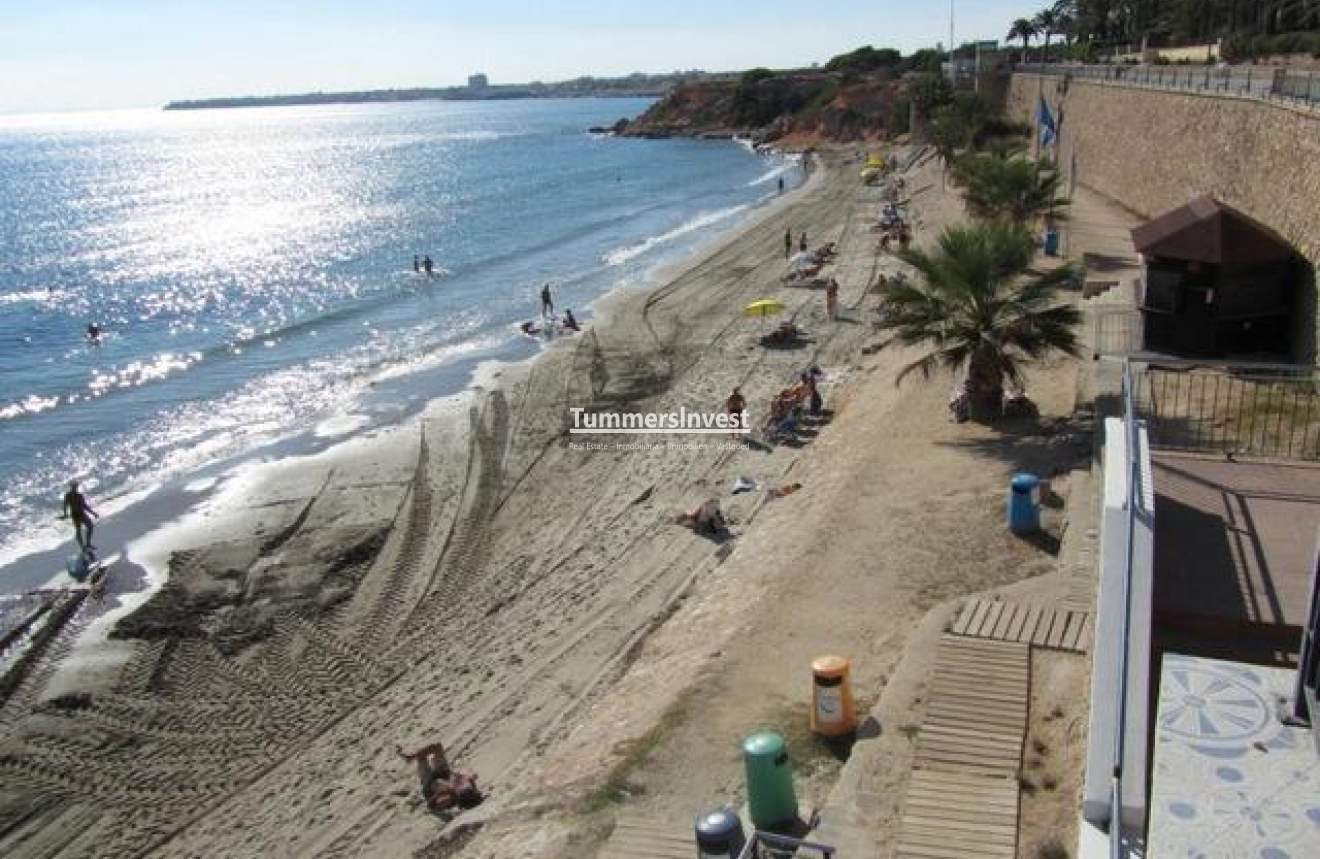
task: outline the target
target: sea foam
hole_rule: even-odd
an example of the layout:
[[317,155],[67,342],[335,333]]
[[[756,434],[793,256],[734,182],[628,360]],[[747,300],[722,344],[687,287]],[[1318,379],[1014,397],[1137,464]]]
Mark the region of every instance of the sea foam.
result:
[[604,264],[611,267],[620,266],[648,252],[656,247],[701,229],[731,218],[750,209],[750,204],[742,204],[712,212],[702,213],[681,225],[667,232],[646,239],[638,243],[613,250],[601,257]]

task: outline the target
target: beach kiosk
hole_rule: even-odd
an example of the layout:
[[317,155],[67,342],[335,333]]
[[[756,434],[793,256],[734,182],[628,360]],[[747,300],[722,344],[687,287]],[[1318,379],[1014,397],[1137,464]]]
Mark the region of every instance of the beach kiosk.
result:
[[1290,245],[1259,223],[1210,197],[1200,197],[1131,231],[1134,245],[1145,259],[1144,287],[1138,291],[1146,350],[1201,357],[1238,354],[1287,352],[1296,275],[1295,254]]

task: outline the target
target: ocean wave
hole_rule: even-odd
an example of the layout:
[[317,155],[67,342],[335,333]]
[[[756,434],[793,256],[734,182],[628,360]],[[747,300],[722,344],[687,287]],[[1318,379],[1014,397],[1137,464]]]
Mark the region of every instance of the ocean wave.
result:
[[59,398],[46,396],[30,395],[20,401],[0,405],[0,420],[36,414],[54,408],[59,405]]
[[447,132],[427,135],[426,139],[431,142],[438,141],[465,141],[480,142],[504,139],[520,136],[514,133],[479,130],[480,131],[454,132]]
[[786,163],[775,166],[757,178],[746,183],[745,187],[754,187],[766,184],[775,180],[794,168],[795,165],[791,163]]
[[46,289],[33,289],[3,294],[0,294],[0,305],[39,304],[54,306],[59,306],[60,301],[65,297],[66,293],[62,290],[53,287]]
[[658,246],[703,228],[735,216],[749,209],[750,204],[741,204],[733,207],[700,214],[683,224],[665,233],[650,237],[638,243],[610,251],[602,257],[602,262],[609,267],[618,267],[644,254]]

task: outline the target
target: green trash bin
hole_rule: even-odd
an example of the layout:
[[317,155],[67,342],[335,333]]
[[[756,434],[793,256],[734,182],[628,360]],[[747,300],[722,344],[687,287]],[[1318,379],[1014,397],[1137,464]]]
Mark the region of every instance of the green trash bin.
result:
[[748,736],[742,743],[751,822],[756,828],[771,830],[790,828],[797,820],[797,806],[785,741],[779,734],[767,731]]

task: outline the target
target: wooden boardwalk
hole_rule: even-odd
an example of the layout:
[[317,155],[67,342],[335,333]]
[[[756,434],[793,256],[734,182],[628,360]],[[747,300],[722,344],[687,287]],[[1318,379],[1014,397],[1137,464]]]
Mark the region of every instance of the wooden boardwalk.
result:
[[973,599],[965,605],[952,627],[952,632],[960,636],[1028,644],[1032,646],[1065,651],[1084,652],[1090,643],[1090,612],[1027,605],[1001,600]]
[[918,769],[912,773],[905,802],[900,839],[896,856],[912,859],[1014,859],[1017,841],[1018,785],[1016,777],[1003,776],[991,778],[961,773]]
[[621,817],[616,823],[612,835],[597,855],[603,859],[691,859],[697,854],[691,821],[675,823],[634,817]]
[[945,633],[940,642],[925,718],[921,727],[898,836],[895,859],[1015,859],[1019,797],[1018,777],[1026,728],[1030,686],[1030,645],[1025,642],[994,641]]

